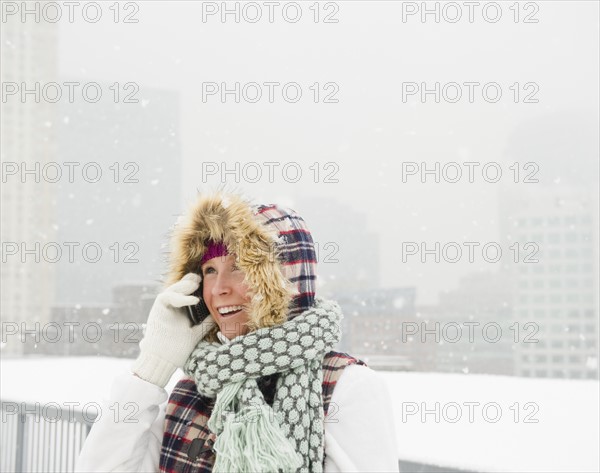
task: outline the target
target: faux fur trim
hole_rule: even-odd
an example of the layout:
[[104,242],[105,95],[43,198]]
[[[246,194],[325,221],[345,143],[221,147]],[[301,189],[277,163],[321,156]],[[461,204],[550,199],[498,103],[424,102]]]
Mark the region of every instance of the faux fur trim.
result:
[[[227,247],[230,254],[235,254],[239,268],[245,273],[245,282],[248,286],[251,299],[249,306],[249,325],[250,330],[277,325],[286,321],[290,303],[293,293],[293,286],[284,278],[276,244],[278,236],[267,227],[254,219],[251,204],[235,194],[217,192],[212,194],[201,195],[174,227],[171,239],[171,249],[169,261],[169,272],[166,283],[170,285],[176,282],[189,272],[200,273],[199,263],[206,249],[205,242],[211,240],[216,242],[223,241]],[[216,329],[212,329],[207,338],[216,340]]]

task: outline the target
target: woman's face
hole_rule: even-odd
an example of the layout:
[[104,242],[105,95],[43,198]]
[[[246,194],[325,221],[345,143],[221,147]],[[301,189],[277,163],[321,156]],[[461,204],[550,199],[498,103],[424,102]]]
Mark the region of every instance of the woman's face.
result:
[[248,320],[247,306],[242,307],[250,301],[247,295],[248,287],[243,282],[245,274],[235,265],[235,257],[230,255],[213,258],[202,264],[201,270],[203,279],[203,294],[204,300],[212,316],[218,325],[222,334],[230,339],[246,334],[249,330],[246,324]]

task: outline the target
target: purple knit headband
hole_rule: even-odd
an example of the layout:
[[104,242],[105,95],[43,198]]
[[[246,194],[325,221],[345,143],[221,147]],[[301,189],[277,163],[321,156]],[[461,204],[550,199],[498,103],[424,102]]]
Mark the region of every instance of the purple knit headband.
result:
[[201,260],[200,265],[201,267],[205,263],[211,259],[222,256],[228,255],[228,251],[226,245],[222,242],[216,243],[212,241],[209,241],[205,252]]

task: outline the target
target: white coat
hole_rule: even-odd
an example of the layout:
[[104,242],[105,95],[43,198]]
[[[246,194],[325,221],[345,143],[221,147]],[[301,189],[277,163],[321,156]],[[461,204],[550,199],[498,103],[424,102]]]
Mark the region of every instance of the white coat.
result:
[[[363,365],[350,365],[345,367],[333,391],[330,406],[325,421],[325,473],[344,472],[398,472],[398,462],[397,447],[390,395],[384,382],[375,371]],[[100,472],[137,472],[158,473],[166,406],[168,399],[167,391],[132,374],[124,374],[116,377],[111,388],[109,399],[105,400],[100,418],[94,424],[86,440],[76,463],[75,471],[83,473]]]

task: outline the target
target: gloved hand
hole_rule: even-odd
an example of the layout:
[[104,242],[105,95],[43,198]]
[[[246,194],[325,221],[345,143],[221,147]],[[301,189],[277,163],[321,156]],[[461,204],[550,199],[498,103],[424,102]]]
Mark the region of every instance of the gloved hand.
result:
[[190,321],[181,307],[198,304],[199,298],[190,295],[198,289],[201,281],[201,276],[193,273],[188,273],[179,281],[169,287],[157,296],[149,315],[144,336],[140,343],[140,354],[132,366],[132,371],[141,378],[160,387],[164,387],[178,367],[182,367],[197,344],[206,333],[210,324],[203,323],[190,327]]

